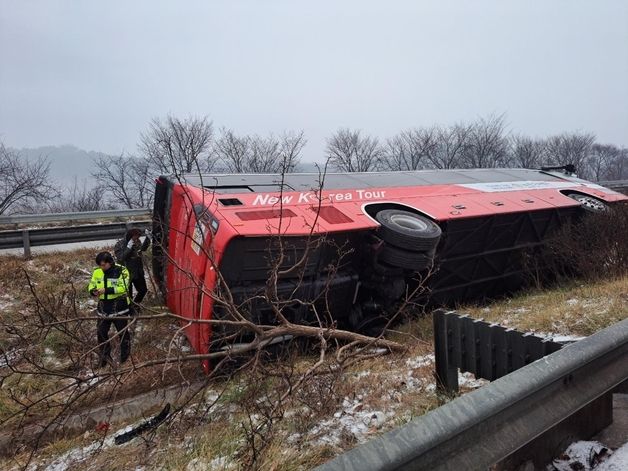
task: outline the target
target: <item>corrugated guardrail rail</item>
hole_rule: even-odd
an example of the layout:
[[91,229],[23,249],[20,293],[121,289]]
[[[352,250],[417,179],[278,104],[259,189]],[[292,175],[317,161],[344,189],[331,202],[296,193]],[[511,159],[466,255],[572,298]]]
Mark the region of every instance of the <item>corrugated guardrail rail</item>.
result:
[[600,185],[613,190],[624,194],[628,194],[628,180],[618,180],[614,181],[607,181],[599,182]]
[[143,229],[151,227],[151,221],[134,221],[130,223],[121,223],[99,224],[78,226],[35,229],[29,229],[10,231],[0,231],[0,250],[24,247],[24,255],[29,258],[31,246],[45,246],[59,244],[105,240],[120,238],[129,226],[138,227]]
[[92,211],[79,212],[57,213],[33,214],[18,215],[0,216],[0,225],[23,224],[40,224],[52,222],[96,220],[110,218],[147,217],[152,216],[152,211],[148,209],[128,209],[124,210],[114,210]]
[[611,391],[628,379],[628,318],[589,337],[568,346],[474,391],[470,392],[407,424],[348,452],[319,467],[318,471],[418,470],[467,470],[485,469],[502,461],[519,449]]
[[[120,222],[58,227],[36,228],[30,228],[0,231],[0,250],[24,247],[24,256],[31,257],[31,246],[41,246],[115,239],[120,237],[130,225],[149,229],[152,221],[145,219],[153,213],[147,209],[127,209],[125,210],[114,210],[23,215],[0,216],[0,226],[26,224],[44,224],[52,222],[83,221],[92,221],[104,219],[121,218],[128,222]],[[131,217],[143,219],[134,221],[128,221]]]

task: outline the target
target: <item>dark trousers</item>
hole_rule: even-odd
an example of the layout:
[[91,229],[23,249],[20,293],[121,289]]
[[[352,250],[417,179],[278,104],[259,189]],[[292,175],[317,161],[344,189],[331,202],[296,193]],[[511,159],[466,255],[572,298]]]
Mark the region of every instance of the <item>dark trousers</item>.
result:
[[[129,295],[132,299],[135,304],[139,304],[144,298],[148,291],[146,282],[144,276],[136,277],[131,280],[129,288]],[[133,288],[137,289],[137,293],[133,299]]]
[[113,323],[118,332],[122,332],[120,336],[120,361],[124,362],[129,358],[131,345],[130,344],[131,339],[128,327],[128,320],[117,318],[114,316],[100,318],[97,323],[97,336],[100,349],[100,366],[104,366],[106,362],[111,360],[111,343],[109,337],[109,331],[111,327]]

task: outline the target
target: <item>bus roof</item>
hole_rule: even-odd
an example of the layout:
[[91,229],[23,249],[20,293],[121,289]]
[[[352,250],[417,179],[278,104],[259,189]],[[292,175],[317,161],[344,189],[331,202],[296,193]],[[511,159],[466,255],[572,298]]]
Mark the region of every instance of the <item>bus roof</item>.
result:
[[[347,173],[325,173],[323,188],[327,190],[344,189],[356,189],[461,184],[531,181],[551,181],[564,180],[566,176],[530,169],[499,169],[432,170]],[[287,173],[283,175],[277,174],[192,174],[183,176],[186,183],[213,190],[217,193],[234,193],[286,191],[307,191],[321,187],[322,174],[314,173]],[[283,179],[283,190],[281,187]]]

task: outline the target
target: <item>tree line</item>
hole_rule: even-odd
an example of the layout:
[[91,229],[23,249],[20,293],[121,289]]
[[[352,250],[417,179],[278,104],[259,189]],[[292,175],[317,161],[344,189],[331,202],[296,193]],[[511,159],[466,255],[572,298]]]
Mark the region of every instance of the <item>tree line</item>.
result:
[[[141,133],[136,155],[124,154],[97,158],[92,176],[96,185],[76,184],[60,191],[50,180],[50,163],[44,158],[30,162],[0,143],[0,214],[36,212],[87,211],[117,208],[146,208],[152,205],[154,178],[161,174],[208,173],[279,173],[299,171],[303,149],[307,142],[303,131],[287,131],[278,135],[242,135],[226,128],[215,129],[213,122],[207,117],[177,117],[153,118],[145,131]],[[544,138],[538,138],[508,132],[505,115],[491,115],[471,122],[410,128],[384,140],[357,129],[340,128],[327,139],[325,154],[330,169],[345,172],[362,172],[437,169],[515,167],[529,168],[574,164],[579,177],[594,181],[628,179],[628,148],[597,142],[595,134],[584,132],[568,132]]]

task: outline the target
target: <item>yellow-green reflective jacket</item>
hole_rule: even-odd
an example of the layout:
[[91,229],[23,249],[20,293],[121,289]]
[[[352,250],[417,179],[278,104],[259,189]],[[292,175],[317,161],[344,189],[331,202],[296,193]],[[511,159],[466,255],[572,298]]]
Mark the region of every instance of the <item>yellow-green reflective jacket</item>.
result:
[[129,272],[126,267],[115,264],[105,272],[100,268],[95,268],[90,282],[88,287],[88,291],[91,295],[93,290],[104,288],[106,289],[104,294],[99,295],[99,299],[103,301],[114,300],[118,299],[124,296],[128,296],[129,276]]

